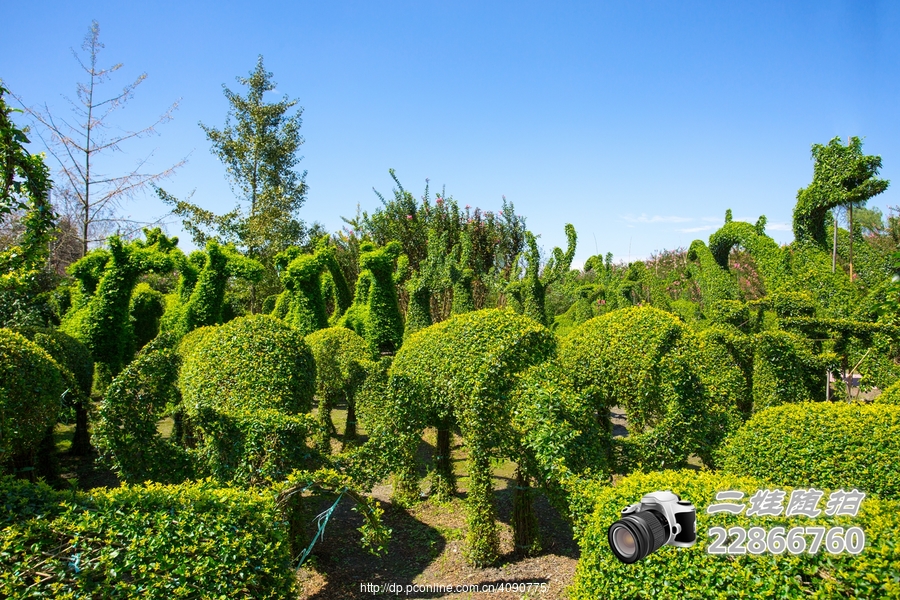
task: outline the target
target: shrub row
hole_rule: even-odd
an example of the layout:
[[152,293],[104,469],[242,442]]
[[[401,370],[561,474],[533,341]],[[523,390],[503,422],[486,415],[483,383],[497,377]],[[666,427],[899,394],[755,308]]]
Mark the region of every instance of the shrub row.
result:
[[224,598],[283,599],[296,593],[285,522],[276,507],[272,493],[215,487],[208,481],[171,486],[152,484],[80,493],[58,493],[45,486],[4,478],[0,484],[0,596],[8,598],[80,598],[84,597],[169,599],[174,598]]
[[900,406],[886,405],[823,403],[787,404],[759,412],[740,429],[722,450],[721,468],[731,473],[756,477],[781,485],[857,488],[868,493],[896,500],[900,498]]
[[[895,598],[900,596],[900,503],[873,498],[865,498],[857,517],[829,517],[823,513],[814,520],[806,517],[768,517],[706,513],[706,508],[716,501],[717,492],[731,490],[744,492],[744,504],[758,490],[770,487],[761,480],[725,474],[684,470],[636,474],[622,480],[614,487],[589,487],[596,509],[587,520],[579,539],[581,554],[574,582],[569,591],[570,600],[605,598],[671,598],[675,599],[778,598]],[[636,564],[624,564],[615,558],[608,546],[607,528],[620,517],[621,509],[640,500],[643,494],[668,489],[694,504],[697,511],[697,544],[689,548],[665,546]],[[711,527],[761,527],[768,531],[779,525],[786,528],[811,525],[828,527],[837,526],[863,528],[867,544],[861,554],[828,554],[823,547],[817,554],[762,554],[724,555],[708,554],[707,549],[713,538],[708,534]],[[830,490],[826,490],[819,509],[823,509]],[[792,488],[781,486],[788,498]]]

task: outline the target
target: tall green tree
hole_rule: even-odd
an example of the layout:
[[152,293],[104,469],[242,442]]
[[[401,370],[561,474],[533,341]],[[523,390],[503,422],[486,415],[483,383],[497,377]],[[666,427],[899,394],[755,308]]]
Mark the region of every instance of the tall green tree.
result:
[[815,162],[813,180],[809,186],[798,191],[794,215],[794,234],[798,241],[811,240],[825,248],[827,243],[826,238],[825,221],[828,211],[838,207],[847,208],[851,234],[850,258],[850,272],[852,278],[852,209],[862,207],[871,198],[885,191],[890,181],[876,178],[882,166],[881,156],[863,155],[861,139],[857,137],[851,137],[847,145],[842,144],[840,138],[835,137],[827,145],[813,144],[811,153]]
[[265,93],[276,90],[273,74],[265,69],[262,56],[258,56],[256,67],[247,78],[237,76],[237,81],[248,89],[244,96],[222,85],[230,107],[223,129],[200,124],[212,146],[211,151],[224,163],[233,190],[239,201],[236,209],[224,215],[216,215],[186,201],[180,201],[160,190],[160,197],[174,207],[175,214],[183,217],[185,226],[193,235],[195,243],[204,243],[211,237],[234,244],[252,258],[259,260],[266,268],[266,276],[260,284],[252,288],[251,307],[255,312],[264,297],[279,290],[278,275],[274,266],[274,256],[288,247],[301,244],[305,236],[305,226],[298,213],[307,198],[306,171],[300,172],[295,169],[301,159],[298,152],[305,139],[300,135],[302,107],[289,114],[299,101],[287,98],[271,103],[264,100]]

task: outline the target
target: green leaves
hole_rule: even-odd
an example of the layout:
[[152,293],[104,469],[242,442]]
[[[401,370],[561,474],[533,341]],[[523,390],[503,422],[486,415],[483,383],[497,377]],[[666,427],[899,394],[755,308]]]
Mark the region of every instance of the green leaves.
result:
[[[896,596],[900,546],[897,532],[900,528],[899,503],[866,497],[856,518],[819,516],[812,523],[808,517],[767,517],[706,513],[706,508],[713,503],[717,492],[729,490],[743,491],[747,499],[759,489],[772,488],[763,480],[726,474],[684,470],[636,474],[621,480],[613,487],[585,488],[582,492],[593,500],[593,512],[579,538],[581,554],[574,582],[567,592],[572,600],[603,598],[759,598],[795,598],[809,596],[817,598],[884,598]],[[639,500],[641,496],[659,490],[670,490],[696,506],[698,544],[688,548],[664,547],[642,560],[639,565],[625,565],[613,556],[607,541],[607,528],[621,516],[620,509]],[[816,554],[750,554],[727,556],[709,554],[706,549],[712,539],[707,533],[712,526],[764,527],[767,531],[776,526],[807,526],[812,524],[819,526],[858,526],[864,530],[867,542],[862,554],[831,555],[823,550]],[[783,485],[779,488],[790,494],[791,488]]]
[[0,596],[11,598],[53,597],[156,598],[179,597],[281,599],[297,594],[291,566],[288,533],[273,493],[220,488],[207,481],[171,486],[152,484],[74,494],[53,492],[43,485],[34,486],[6,478],[0,480],[0,522],[7,524],[0,532]]
[[827,245],[825,222],[828,211],[839,206],[863,205],[870,198],[883,192],[889,185],[889,181],[875,178],[882,165],[881,157],[862,155],[862,141],[857,137],[852,137],[846,146],[842,144],[840,138],[835,137],[826,145],[816,144],[812,145],[812,157],[815,162],[813,180],[809,186],[798,191],[793,224],[794,235],[798,241],[811,241],[823,247]]
[[48,428],[54,424],[60,407],[60,398],[66,388],[64,378],[56,361],[39,346],[18,334],[6,329],[0,329],[0,464],[5,463],[15,455],[33,452]]
[[900,479],[897,475],[897,466],[900,462],[900,406],[885,404],[864,405],[840,403],[815,402],[783,405],[759,412],[740,428],[722,451],[722,468],[731,473],[756,477],[781,485],[856,488],[889,499],[900,499]]

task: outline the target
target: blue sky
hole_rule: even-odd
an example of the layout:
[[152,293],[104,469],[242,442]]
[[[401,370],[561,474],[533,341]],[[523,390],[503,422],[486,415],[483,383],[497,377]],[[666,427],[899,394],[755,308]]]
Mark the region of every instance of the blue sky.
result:
[[[189,162],[162,186],[181,198],[196,189],[192,200],[213,211],[228,211],[236,201],[198,123],[222,127],[228,108],[221,85],[241,90],[234,77],[248,75],[260,53],[283,93],[304,106],[302,161],[310,191],[301,217],[335,230],[360,207],[372,211],[380,204],[372,188],[388,194],[393,184],[387,169],[394,168],[405,187],[421,195],[426,177],[461,203],[496,211],[505,194],[546,248],[565,243],[563,224],[573,222],[580,237],[576,265],[597,252],[612,252],[617,260],[643,258],[658,250],[688,246],[693,239],[704,239],[721,224],[727,207],[741,220],[767,215],[769,234],[783,244],[791,241],[790,220],[797,190],[812,179],[811,144],[860,135],[866,152],[883,156],[882,175],[896,184],[869,204],[883,209],[900,204],[900,66],[900,4],[887,2],[567,2],[269,2],[264,7],[237,2],[81,2],[6,3],[0,47],[0,78],[29,105],[45,104],[60,115],[81,74],[69,48],[78,50],[93,18],[99,21],[104,48],[99,64],[125,63],[106,88],[111,93],[144,72],[149,75],[132,100],[111,122],[126,131],[146,126],[176,100],[181,99],[173,121],[159,128],[159,135],[127,146],[101,167],[109,172],[124,169],[151,153],[150,167],[164,168],[187,156]],[[166,210],[149,191],[126,206],[133,219],[158,219]]]

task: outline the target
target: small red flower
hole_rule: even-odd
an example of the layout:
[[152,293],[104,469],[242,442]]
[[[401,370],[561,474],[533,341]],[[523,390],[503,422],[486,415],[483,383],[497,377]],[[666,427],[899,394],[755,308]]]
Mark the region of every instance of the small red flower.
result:
[[411,215],[406,215],[407,220],[412,220],[413,218],[413,216]]

